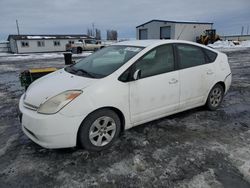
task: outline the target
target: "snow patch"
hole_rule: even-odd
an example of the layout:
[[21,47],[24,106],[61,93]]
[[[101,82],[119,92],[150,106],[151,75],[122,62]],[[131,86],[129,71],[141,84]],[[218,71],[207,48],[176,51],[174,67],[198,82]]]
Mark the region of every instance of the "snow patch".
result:
[[250,47],[250,40],[245,41],[241,41],[240,40],[239,45],[235,45],[232,41],[225,40],[227,41],[216,41],[215,43],[207,45],[209,46],[209,47],[217,49],[234,49],[238,50],[239,48],[243,48]]
[[161,160],[165,159],[166,156],[168,156],[168,152],[169,148],[167,147],[163,149],[157,149],[157,150],[153,152],[152,157],[156,160],[163,161]]
[[9,56],[13,55],[13,54],[5,52],[0,52],[0,57],[3,56]]
[[230,48],[235,47],[235,44],[231,41],[216,41],[215,43],[207,45],[210,47],[215,48]]
[[250,148],[246,147],[241,147],[243,148],[237,148],[229,152],[230,153],[229,158],[233,160],[233,161],[236,165],[239,170],[243,175],[245,179],[249,182],[250,182]]
[[6,94],[1,92],[0,93],[0,97],[4,97]]
[[190,181],[186,182],[186,181],[183,182],[176,187],[180,188],[210,188],[214,187],[219,188],[223,188],[223,185],[219,182],[216,179],[213,169],[209,169],[209,170],[203,173],[197,175],[193,177]]
[[48,36],[27,36],[28,39],[56,39],[56,37]]
[[233,148],[229,145],[223,145],[217,142],[212,142],[214,143],[208,144],[210,145],[209,149],[223,153],[227,153],[229,155],[229,159],[231,160],[233,164],[242,174],[246,181],[250,182],[250,147],[244,147],[246,146],[240,147],[233,147]]
[[14,67],[14,66],[3,64],[4,65],[0,65],[1,70],[8,72],[15,71],[15,72],[20,70],[19,69],[19,68]]
[[4,146],[5,147],[0,148],[0,156],[2,156],[6,153],[7,149],[11,146],[14,141],[17,140],[18,136],[18,134],[16,134],[14,135],[9,138]]
[[[62,58],[64,57],[63,52],[58,52],[60,53],[41,53],[23,54],[13,54],[3,53],[3,55],[0,55],[0,59],[2,59],[6,61],[22,60],[26,60],[33,59],[31,60],[38,59],[47,59]],[[72,58],[77,57],[86,57],[93,53],[91,52],[85,52],[81,54],[73,54]]]

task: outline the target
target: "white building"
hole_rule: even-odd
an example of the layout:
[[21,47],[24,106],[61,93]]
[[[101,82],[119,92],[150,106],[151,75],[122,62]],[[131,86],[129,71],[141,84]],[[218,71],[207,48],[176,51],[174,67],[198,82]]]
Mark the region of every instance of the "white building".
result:
[[147,22],[136,27],[136,38],[140,40],[145,39],[176,39],[192,41],[196,41],[197,37],[199,37],[205,30],[212,29],[213,23],[203,22],[180,22],[176,21],[158,20],[152,20]]
[[0,53],[3,52],[9,52],[10,50],[9,46],[9,42],[7,41],[0,41]]
[[67,43],[71,43],[72,44],[80,40],[86,39],[91,37],[85,35],[9,35],[7,40],[9,41],[10,51],[13,53],[24,53],[45,52],[55,52],[66,51],[65,47]]

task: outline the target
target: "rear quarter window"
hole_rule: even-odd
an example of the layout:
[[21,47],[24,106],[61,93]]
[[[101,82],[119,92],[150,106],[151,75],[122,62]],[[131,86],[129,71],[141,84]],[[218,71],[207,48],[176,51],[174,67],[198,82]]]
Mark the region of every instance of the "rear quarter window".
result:
[[206,53],[208,63],[211,63],[215,61],[217,57],[218,54],[210,50],[206,49],[204,49],[205,55]]

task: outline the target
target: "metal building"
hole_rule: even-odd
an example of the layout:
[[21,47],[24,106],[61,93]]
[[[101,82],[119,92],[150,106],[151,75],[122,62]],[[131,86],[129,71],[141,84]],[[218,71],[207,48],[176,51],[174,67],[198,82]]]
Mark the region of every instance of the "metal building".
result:
[[160,20],[152,20],[147,22],[136,27],[136,38],[140,40],[147,39],[176,39],[192,41],[196,41],[197,37],[199,37],[205,30],[212,29],[213,25],[213,23],[205,22],[180,22],[176,21]]
[[71,43],[71,44],[80,40],[92,38],[86,35],[9,35],[8,38],[10,50],[13,53],[23,53],[44,52],[55,52],[66,51],[65,46],[67,43]]

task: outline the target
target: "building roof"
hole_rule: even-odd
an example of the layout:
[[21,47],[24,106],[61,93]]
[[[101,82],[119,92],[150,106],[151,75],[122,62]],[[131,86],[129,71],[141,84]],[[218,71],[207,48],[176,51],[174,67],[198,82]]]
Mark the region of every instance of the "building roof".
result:
[[164,20],[160,20],[155,19],[151,20],[138,26],[135,27],[137,28],[143,26],[146,24],[153,22],[163,22],[172,23],[187,24],[206,24],[213,25],[213,23],[209,22],[201,22],[187,21],[176,21]]
[[83,38],[81,39],[90,38],[94,38],[87,35],[82,34],[76,35],[77,34],[73,35],[64,35],[60,34],[58,35],[9,35],[7,40],[9,41],[11,37],[12,38],[15,40],[38,40],[43,39],[47,40],[52,39],[76,39]]

